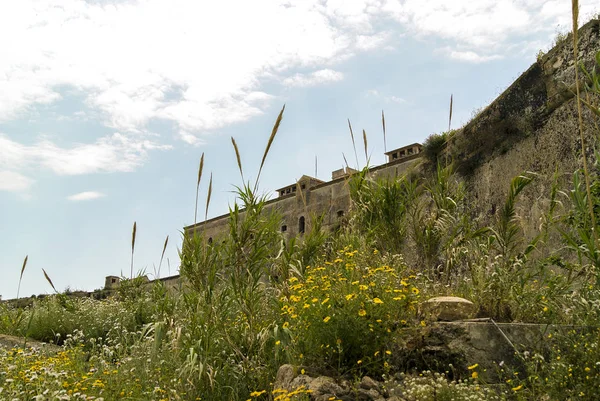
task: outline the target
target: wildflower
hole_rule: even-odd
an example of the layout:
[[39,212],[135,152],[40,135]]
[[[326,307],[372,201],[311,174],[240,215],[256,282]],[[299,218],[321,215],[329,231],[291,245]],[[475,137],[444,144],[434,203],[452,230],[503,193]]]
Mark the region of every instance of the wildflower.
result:
[[477,368],[479,366],[478,363],[475,364],[468,367],[468,370],[472,370]]
[[322,320],[326,323],[332,318],[329,316],[326,317]]
[[520,386],[514,387],[512,388],[513,392],[514,390],[515,392],[520,390],[521,388],[522,390],[523,385],[518,385]]
[[416,296],[417,294],[418,296],[419,292],[418,288],[414,287],[413,286],[412,291]]
[[330,298],[327,298],[321,302],[322,305],[328,302]]
[[364,309],[360,309],[358,312],[359,317],[360,316],[364,316],[366,315],[366,311]]
[[471,376],[473,379],[477,379],[478,377],[478,373],[477,371],[473,371],[471,375]]
[[383,304],[384,302],[379,298],[374,298],[373,301],[376,304]]
[[285,321],[287,322],[284,322],[283,327],[284,329],[289,327],[289,322]]
[[280,345],[281,341],[279,340],[278,339],[275,343],[276,345]]
[[358,360],[357,363],[358,364],[362,364],[362,360]]
[[263,391],[255,391],[250,394],[251,397],[258,397],[263,394],[266,393],[266,390],[261,390]]

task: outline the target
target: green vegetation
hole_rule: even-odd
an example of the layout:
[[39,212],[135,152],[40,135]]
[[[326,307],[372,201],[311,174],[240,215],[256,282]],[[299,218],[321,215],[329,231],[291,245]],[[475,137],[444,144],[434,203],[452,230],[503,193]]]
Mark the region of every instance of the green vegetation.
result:
[[[279,231],[281,217],[265,208],[266,199],[258,195],[258,180],[236,187],[237,203],[230,207],[228,234],[211,242],[201,231],[183,238],[180,271],[185,283],[178,292],[157,281],[148,286],[142,277],[123,279],[115,296],[102,300],[69,297],[58,293],[21,308],[8,303],[0,303],[0,333],[55,343],[63,348],[57,353],[24,348],[0,349],[0,399],[71,400],[308,400],[311,394],[302,386],[289,391],[273,387],[278,367],[289,362],[311,376],[328,375],[356,381],[367,375],[399,388],[406,400],[483,400],[596,399],[600,381],[600,250],[596,235],[600,198],[598,168],[574,172],[571,188],[552,187],[545,200],[546,208],[537,234],[525,234],[518,217],[519,198],[538,177],[528,172],[513,178],[502,207],[488,223],[471,218],[466,202],[466,189],[453,164],[438,159],[449,135],[430,137],[425,145],[425,158],[434,167],[388,179],[374,179],[367,167],[348,179],[353,208],[344,226],[332,233],[324,231],[321,218],[314,215],[302,239],[288,239]],[[481,315],[500,321],[564,325],[545,334],[546,346],[539,350],[516,349],[522,365],[517,372],[502,366],[502,383],[491,387],[479,378],[478,365],[439,366],[439,372],[410,368],[393,353],[422,335],[431,323],[418,314],[419,304],[432,296],[458,295],[474,301]],[[282,109],[272,130],[260,166],[261,171],[284,115]],[[232,139],[242,182],[244,178],[239,148]],[[131,262],[133,272],[136,229],[134,222]],[[212,177],[208,185],[205,218],[210,204]],[[204,160],[202,156],[196,188],[200,188]]]

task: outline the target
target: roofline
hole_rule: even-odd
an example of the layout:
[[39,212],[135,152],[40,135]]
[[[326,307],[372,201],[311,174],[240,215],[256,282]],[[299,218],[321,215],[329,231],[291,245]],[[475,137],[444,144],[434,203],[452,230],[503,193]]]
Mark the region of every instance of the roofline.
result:
[[[369,168],[369,172],[377,171],[390,166],[406,163],[407,162],[422,157],[422,153],[416,153],[404,157],[375,167]],[[184,234],[188,231],[195,228],[201,227],[207,224],[222,219],[230,214],[226,213],[207,220],[193,224],[188,226],[184,226]],[[359,173],[362,170],[357,170],[354,172],[330,181],[323,182],[312,187],[313,190],[325,187],[339,182]],[[277,197],[264,202],[267,205],[281,201],[281,200],[289,197],[296,196],[296,193],[292,193]],[[244,212],[244,209],[239,210]]]
[[424,146],[422,144],[418,143],[414,143],[412,144],[411,144],[398,148],[392,150],[384,153],[386,155],[388,155],[402,149],[404,149],[412,147],[416,145],[420,146]]

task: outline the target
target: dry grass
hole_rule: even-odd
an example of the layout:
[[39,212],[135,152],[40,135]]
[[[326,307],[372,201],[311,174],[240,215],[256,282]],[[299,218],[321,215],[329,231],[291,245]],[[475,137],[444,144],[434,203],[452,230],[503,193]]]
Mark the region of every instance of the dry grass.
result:
[[[351,124],[349,118],[348,120],[348,124],[352,141],[354,151],[356,160],[356,165],[357,169],[359,167],[359,163],[356,148],[355,141]],[[349,164],[347,163],[346,163],[347,165]]]
[[212,188],[213,178],[212,171],[211,173],[209,183],[209,185],[207,197],[205,213],[205,221],[207,220],[208,212],[209,207],[212,193]]
[[384,153],[388,152],[387,151],[386,140],[386,128],[384,111],[382,109],[382,125],[383,131],[384,149]]
[[59,293],[58,292],[55,287],[52,281],[46,271],[42,268],[43,273],[45,277],[48,282],[52,287],[55,292],[55,293]]
[[135,243],[136,239],[137,225],[135,221],[134,222],[132,232],[132,236],[131,255],[131,259],[130,276],[131,280],[133,277],[133,271],[134,255]]
[[27,255],[24,260],[20,274],[19,282],[17,292],[17,300],[19,297],[20,288],[21,284],[23,275],[28,261],[28,255]]
[[267,143],[261,162],[256,180],[254,188],[254,193],[258,187],[258,185],[261,173],[268,154],[274,140],[276,136],[283,117],[283,114],[285,110],[285,104],[284,104],[279,114],[273,127],[272,132]]
[[242,180],[243,183],[245,181],[244,178],[242,165],[241,158],[240,154],[239,149],[235,140],[232,136],[231,139],[231,141],[235,151],[237,164],[239,169]]
[[197,220],[197,214],[198,196],[199,188],[201,180],[204,164],[204,153],[202,153],[202,154],[199,165],[197,181],[196,195],[195,208],[194,224],[196,224]]

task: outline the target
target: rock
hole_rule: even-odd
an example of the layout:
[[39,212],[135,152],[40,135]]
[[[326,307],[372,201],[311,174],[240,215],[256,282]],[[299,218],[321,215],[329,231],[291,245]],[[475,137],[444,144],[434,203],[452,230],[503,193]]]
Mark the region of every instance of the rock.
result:
[[360,388],[367,390],[374,389],[378,391],[380,390],[380,385],[379,383],[368,376],[364,376],[361,381],[360,384]]
[[370,389],[368,390],[361,388],[359,388],[356,393],[357,397],[356,399],[360,401],[375,401],[384,400],[384,399],[378,391],[374,389]]
[[289,364],[283,364],[278,370],[275,383],[274,384],[274,389],[284,389],[291,392],[291,383],[295,376],[295,367]]
[[292,380],[289,386],[289,390],[287,391],[293,391],[303,386],[305,389],[309,389],[310,385],[310,384],[313,380],[314,379],[306,375],[301,374]]
[[316,401],[327,401],[331,397],[340,398],[348,393],[331,378],[332,377],[321,376],[312,380],[309,385],[309,390],[311,390],[311,394],[312,398]]
[[426,317],[432,320],[445,321],[453,321],[469,319],[473,318],[476,313],[476,307],[472,302],[460,297],[443,296],[441,297],[434,297],[424,302],[421,306],[421,313]]

